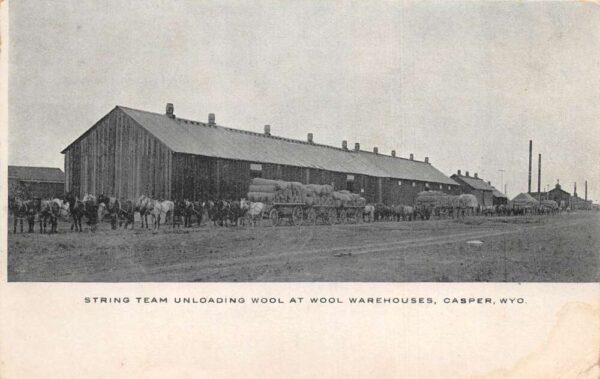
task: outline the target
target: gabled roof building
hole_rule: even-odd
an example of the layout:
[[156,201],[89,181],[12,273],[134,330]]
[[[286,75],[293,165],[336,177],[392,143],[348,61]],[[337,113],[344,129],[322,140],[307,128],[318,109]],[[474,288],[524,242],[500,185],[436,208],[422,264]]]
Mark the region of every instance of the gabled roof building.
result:
[[351,150],[345,140],[340,148],[316,143],[309,132],[306,142],[272,135],[270,125],[265,125],[263,134],[216,125],[214,114],[210,114],[206,123],[175,117],[173,105],[167,103],[166,112],[162,114],[117,106],[62,151],[65,156],[66,188],[82,195],[86,193],[103,193],[131,199],[143,194],[157,198],[202,200],[211,198],[238,199],[245,196],[252,176],[308,183],[331,184],[337,189],[348,189],[361,194],[370,202],[411,203],[418,192],[430,188],[452,192],[458,191],[459,185],[431,165],[427,158],[423,161],[399,157],[380,154],[375,147],[373,152],[361,150],[358,143]]
[[566,191],[562,189],[561,185],[557,182],[557,183],[553,189],[546,192],[536,193],[538,192],[532,192],[531,194],[535,199],[548,200],[554,200],[558,204],[560,208],[564,209],[570,206],[571,200],[571,194]]
[[472,194],[476,197],[480,206],[490,206],[494,205],[494,189],[500,195],[502,194],[489,183],[478,177],[476,172],[473,177],[469,175],[469,171],[466,171],[464,176],[459,169],[458,172],[450,177],[455,181],[460,184],[463,193]]
[[39,198],[51,198],[64,195],[65,174],[60,168],[46,167],[18,166],[8,165],[8,181],[9,195],[14,196],[18,196],[26,198],[38,197]]

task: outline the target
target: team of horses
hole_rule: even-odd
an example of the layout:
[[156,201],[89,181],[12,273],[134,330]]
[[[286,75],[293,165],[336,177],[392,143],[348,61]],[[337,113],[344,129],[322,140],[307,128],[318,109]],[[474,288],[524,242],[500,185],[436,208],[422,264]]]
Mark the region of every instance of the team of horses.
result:
[[[71,219],[71,230],[83,232],[82,219],[86,221],[92,231],[96,231],[97,223],[108,218],[112,229],[134,227],[135,213],[139,214],[141,228],[160,229],[161,223],[173,227],[190,227],[211,224],[215,226],[237,226],[244,223],[253,226],[264,218],[267,205],[259,202],[251,202],[244,199],[232,201],[222,199],[201,201],[153,199],[143,194],[135,200],[124,200],[102,194],[97,196],[88,194],[80,198],[73,193],[67,193],[63,198],[45,199],[23,199],[15,197],[9,199],[9,207],[14,218],[14,234],[20,225],[20,232],[24,233],[23,222],[27,222],[29,233],[34,232],[35,222],[38,221],[40,233],[57,232],[58,218]],[[367,204],[362,213],[363,220],[368,222],[383,221],[399,221],[428,220],[433,216],[454,218],[467,215],[502,216],[534,214],[555,214],[559,212],[558,208],[545,206],[533,207],[515,207],[510,205],[480,206],[467,209],[448,209],[403,205]]]
[[169,225],[173,227],[190,227],[194,225],[212,224],[216,226],[236,226],[247,221],[252,225],[261,219],[266,208],[265,204],[249,202],[244,199],[239,201],[217,200],[196,201],[180,200],[175,201],[155,199],[142,195],[135,200],[124,200],[102,194],[97,196],[91,194],[87,194],[81,198],[73,193],[68,193],[62,198],[46,199],[23,199],[15,197],[9,199],[9,207],[14,219],[13,230],[16,234],[20,223],[20,232],[23,233],[23,221],[27,222],[29,233],[34,232],[35,221],[39,221],[39,233],[56,232],[59,218],[70,218],[72,231],[83,231],[82,221],[85,220],[91,231],[95,231],[98,223],[108,217],[112,229],[134,227],[135,213],[139,214],[141,227],[159,229],[161,225]]
[[428,220],[434,217],[441,218],[456,218],[468,216],[511,216],[534,215],[555,215],[561,212],[561,208],[551,205],[525,206],[517,206],[509,204],[502,204],[490,206],[478,206],[458,208],[459,207],[437,207],[397,205],[390,206],[383,204],[375,204],[372,219],[374,221],[401,221]]

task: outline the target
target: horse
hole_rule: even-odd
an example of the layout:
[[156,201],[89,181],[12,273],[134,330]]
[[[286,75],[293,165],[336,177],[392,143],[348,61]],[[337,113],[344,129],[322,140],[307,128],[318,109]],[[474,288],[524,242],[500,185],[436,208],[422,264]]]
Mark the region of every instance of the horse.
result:
[[34,203],[38,215],[38,219],[40,231],[40,233],[45,233],[48,221],[48,219],[51,227],[50,233],[54,233],[58,231],[57,228],[58,220],[61,210],[62,206],[62,202],[59,201],[59,199],[47,200],[37,199]]
[[204,203],[208,211],[209,218],[215,226],[225,226],[227,225],[226,221],[230,218],[230,204],[225,200],[218,200],[214,202],[210,200]]
[[134,226],[135,204],[133,200],[123,200],[119,202],[121,206],[118,213],[119,223],[119,227],[123,225],[123,219],[125,222],[124,229],[128,229],[127,228],[130,223],[133,230]]
[[173,226],[179,226],[183,223],[184,227],[188,227],[191,216],[187,211],[186,204],[191,204],[191,202],[184,200],[177,200],[174,202],[175,208],[174,206],[173,221]]
[[69,212],[71,215],[72,220],[71,229],[72,230],[74,229],[81,232],[82,230],[81,220],[85,212],[85,206],[83,202],[76,196],[70,191],[65,197],[65,201],[68,205]]
[[410,221],[414,220],[415,216],[415,212],[414,207],[405,205],[398,205],[393,207],[398,221]]
[[[195,202],[191,202],[191,208],[192,216],[195,215],[196,217],[196,222],[198,226],[201,226],[202,222],[204,218],[204,214],[205,210],[203,206],[203,203],[199,201],[193,201]],[[190,224],[191,222],[191,217],[190,219]]]
[[162,210],[165,216],[165,224],[171,223],[172,227],[174,227],[174,219],[175,205],[173,201],[168,200],[160,201]]
[[[121,204],[119,200],[115,197],[109,197],[103,194],[98,196],[98,203],[106,205],[105,206],[106,213],[110,216],[111,226],[113,230],[117,229],[117,225],[118,217],[121,212]],[[103,218],[99,218],[100,222]]]
[[165,224],[168,224],[171,219],[172,222],[173,213],[175,206],[172,201],[166,201],[152,200],[152,206],[150,212],[153,219],[153,224],[155,229],[160,229],[160,223],[163,213],[165,216]]
[[17,234],[17,226],[20,222],[20,230],[23,234],[23,219],[27,219],[28,223],[28,232],[31,233],[34,231],[35,216],[35,212],[32,200],[24,200],[18,197],[11,197],[9,200],[9,208],[14,218],[14,233]]
[[84,205],[84,214],[87,219],[87,223],[92,231],[93,233],[96,229],[99,217],[98,216],[100,210],[98,201],[95,195],[87,194],[83,197],[82,201]]
[[470,194],[462,194],[458,196],[458,201],[462,215],[465,216],[465,212],[469,216],[475,215],[479,206],[477,199],[474,195]]
[[378,203],[380,204],[375,204],[375,212],[374,210],[375,221],[384,221],[390,220],[393,214],[393,212],[391,208],[384,204]]
[[136,200],[134,208],[134,212],[138,212],[140,214],[141,226],[143,229],[144,225],[144,220],[147,229],[148,227],[148,216],[151,212],[155,201],[144,195],[142,195]]
[[496,215],[496,207],[494,206],[485,206],[481,207],[481,214],[484,216],[492,216]]
[[262,220],[264,212],[266,208],[266,204],[259,202],[250,202],[243,198],[240,202],[240,208],[244,211],[246,220],[254,227],[257,220]]
[[216,211],[217,221],[219,226],[229,226],[228,222],[231,218],[231,206],[228,200],[218,200],[216,203],[217,213]]
[[211,200],[206,200],[202,205],[203,210],[205,211],[207,215],[207,219],[210,221],[214,221],[213,222],[216,227],[217,210],[216,203]]
[[196,216],[198,225],[200,225],[202,218],[202,206],[200,202],[194,202],[186,200],[183,200],[180,202],[181,214],[183,218],[184,227],[192,227],[192,218],[194,215]]
[[372,204],[367,204],[364,209],[363,217],[364,216],[366,215],[366,221],[369,222],[374,222],[375,220],[375,206],[371,205]]
[[233,201],[229,203],[229,218],[232,224],[236,226],[238,226],[241,220],[243,220],[246,211],[242,207],[241,205],[241,201]]

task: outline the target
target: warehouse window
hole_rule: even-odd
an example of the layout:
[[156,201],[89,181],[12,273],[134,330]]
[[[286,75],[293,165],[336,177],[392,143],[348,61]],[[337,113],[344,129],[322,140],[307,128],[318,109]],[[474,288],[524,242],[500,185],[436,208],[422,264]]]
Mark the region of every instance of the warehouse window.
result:
[[416,182],[413,181],[412,184],[413,188],[414,187],[416,186]]
[[262,177],[262,165],[260,164],[251,163],[250,166],[250,173],[252,178],[258,177]]
[[451,190],[451,186],[448,186],[448,190]]
[[443,185],[441,183],[439,186],[440,189],[443,189]]
[[429,188],[429,183],[425,183],[425,187],[428,188]]
[[397,184],[400,186],[402,185],[402,181],[399,180]]

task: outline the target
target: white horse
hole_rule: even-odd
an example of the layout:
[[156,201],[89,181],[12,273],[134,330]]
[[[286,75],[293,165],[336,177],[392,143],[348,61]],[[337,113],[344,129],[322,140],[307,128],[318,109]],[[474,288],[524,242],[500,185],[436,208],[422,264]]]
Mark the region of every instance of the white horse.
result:
[[161,220],[164,215],[165,225],[172,221],[174,209],[174,203],[168,200],[164,201],[155,200],[151,200],[150,204],[147,208],[153,219],[153,224],[155,229],[159,229]]
[[147,229],[148,227],[148,216],[151,212],[153,207],[154,202],[155,201],[144,195],[142,195],[135,201],[134,213],[137,212],[140,214],[141,226],[143,229],[144,225],[144,220]]
[[375,206],[370,204],[369,204],[365,206],[364,211],[364,215],[367,215],[367,222],[373,222],[375,219],[374,212],[375,214]]
[[266,204],[259,202],[250,202],[243,198],[240,202],[241,209],[245,212],[247,221],[254,227],[257,220],[262,220],[264,212],[266,208]]
[[70,214],[69,209],[69,203],[68,203],[61,199],[57,198],[56,198],[51,201],[57,204],[59,208],[59,211],[58,216],[64,219],[68,218]]
[[161,206],[161,215],[164,215],[165,220],[165,224],[169,224],[169,223],[173,224],[175,206],[174,202],[169,200],[165,200],[165,201],[160,202]]

